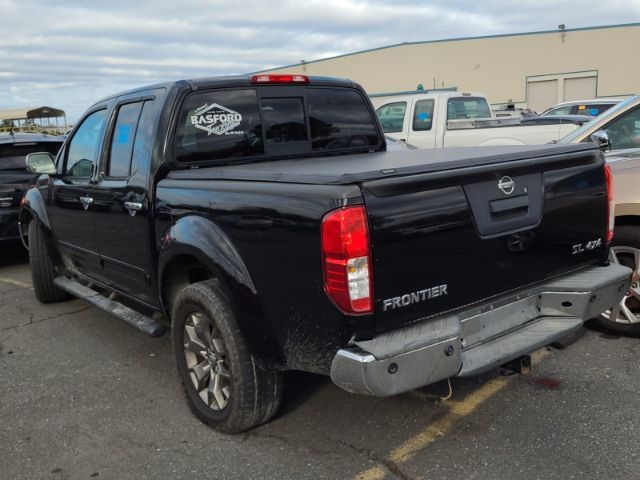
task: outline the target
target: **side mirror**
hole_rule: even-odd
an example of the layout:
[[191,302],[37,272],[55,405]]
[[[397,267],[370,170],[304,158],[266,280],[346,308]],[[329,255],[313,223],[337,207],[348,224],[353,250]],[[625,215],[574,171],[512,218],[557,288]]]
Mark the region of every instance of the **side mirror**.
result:
[[47,152],[39,152],[26,155],[26,168],[29,173],[40,174],[52,174],[56,173],[56,168],[53,156]]
[[595,143],[599,147],[601,151],[606,151],[611,149],[611,145],[608,134],[606,130],[599,130],[591,134],[590,138],[591,142]]

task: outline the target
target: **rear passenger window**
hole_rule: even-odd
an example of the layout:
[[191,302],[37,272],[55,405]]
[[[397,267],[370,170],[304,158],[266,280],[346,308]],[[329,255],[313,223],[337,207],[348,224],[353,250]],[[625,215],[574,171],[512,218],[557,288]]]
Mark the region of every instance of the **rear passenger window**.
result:
[[130,173],[133,148],[139,119],[142,110],[143,102],[137,102],[123,105],[119,108],[113,133],[111,143],[109,162],[107,176],[112,177],[128,177]]
[[313,151],[369,147],[377,146],[380,140],[370,110],[362,97],[358,92],[351,90],[312,88],[307,90],[307,97],[312,146]]
[[431,130],[432,126],[434,105],[434,99],[426,99],[416,102],[414,110],[413,127],[412,127],[414,131],[426,131]]
[[[252,88],[243,90],[227,90],[198,93],[189,96],[185,101],[179,118],[175,144],[175,155],[179,162],[193,162],[253,156],[264,154],[262,129],[256,92]],[[278,123],[278,114],[274,106],[272,121],[272,141],[276,142],[282,139],[282,135],[296,134],[289,131],[285,132],[282,125]],[[277,108],[286,107],[280,103]]]
[[385,133],[391,133],[402,132],[405,114],[407,105],[406,102],[396,102],[381,106],[375,111]]

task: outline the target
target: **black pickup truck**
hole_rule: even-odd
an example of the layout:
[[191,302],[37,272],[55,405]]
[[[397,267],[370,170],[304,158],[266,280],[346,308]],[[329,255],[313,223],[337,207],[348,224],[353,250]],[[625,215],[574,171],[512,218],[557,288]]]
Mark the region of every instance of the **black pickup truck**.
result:
[[223,431],[238,432],[268,421],[276,413],[282,394],[282,372],[291,369],[328,374],[337,385],[351,392],[382,396],[396,394],[451,377],[473,375],[510,362],[579,328],[583,322],[616,304],[628,290],[630,269],[606,263],[611,231],[610,176],[600,152],[592,145],[386,151],[385,137],[364,91],[352,81],[295,75],[261,75],[180,81],[127,92],[98,102],[82,117],[55,159],[45,153],[28,156],[27,165],[45,173],[22,200],[21,232],[29,244],[34,292],[41,302],[61,301],[71,295],[87,300],[153,336],[162,334],[170,324],[178,369],[191,408],[201,420]]

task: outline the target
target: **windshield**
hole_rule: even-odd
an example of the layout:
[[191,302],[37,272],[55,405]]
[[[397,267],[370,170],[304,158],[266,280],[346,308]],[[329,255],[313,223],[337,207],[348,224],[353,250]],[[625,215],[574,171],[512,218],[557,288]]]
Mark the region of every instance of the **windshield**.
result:
[[625,109],[630,104],[638,100],[640,96],[634,96],[616,105],[608,110],[600,116],[595,118],[561,139],[557,142],[562,144],[573,143],[577,143],[583,140],[586,133],[590,131],[594,125],[598,124],[601,125],[605,125],[610,120],[616,116],[618,112]]

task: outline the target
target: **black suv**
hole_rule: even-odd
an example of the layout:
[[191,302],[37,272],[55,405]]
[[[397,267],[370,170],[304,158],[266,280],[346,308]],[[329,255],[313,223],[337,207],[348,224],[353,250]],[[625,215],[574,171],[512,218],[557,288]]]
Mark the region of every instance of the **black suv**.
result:
[[35,152],[48,152],[54,155],[58,152],[64,140],[62,137],[31,133],[20,133],[8,134],[0,134],[0,241],[19,239],[18,224],[18,218],[20,199],[29,186],[34,183],[39,175],[26,171],[25,156]]

